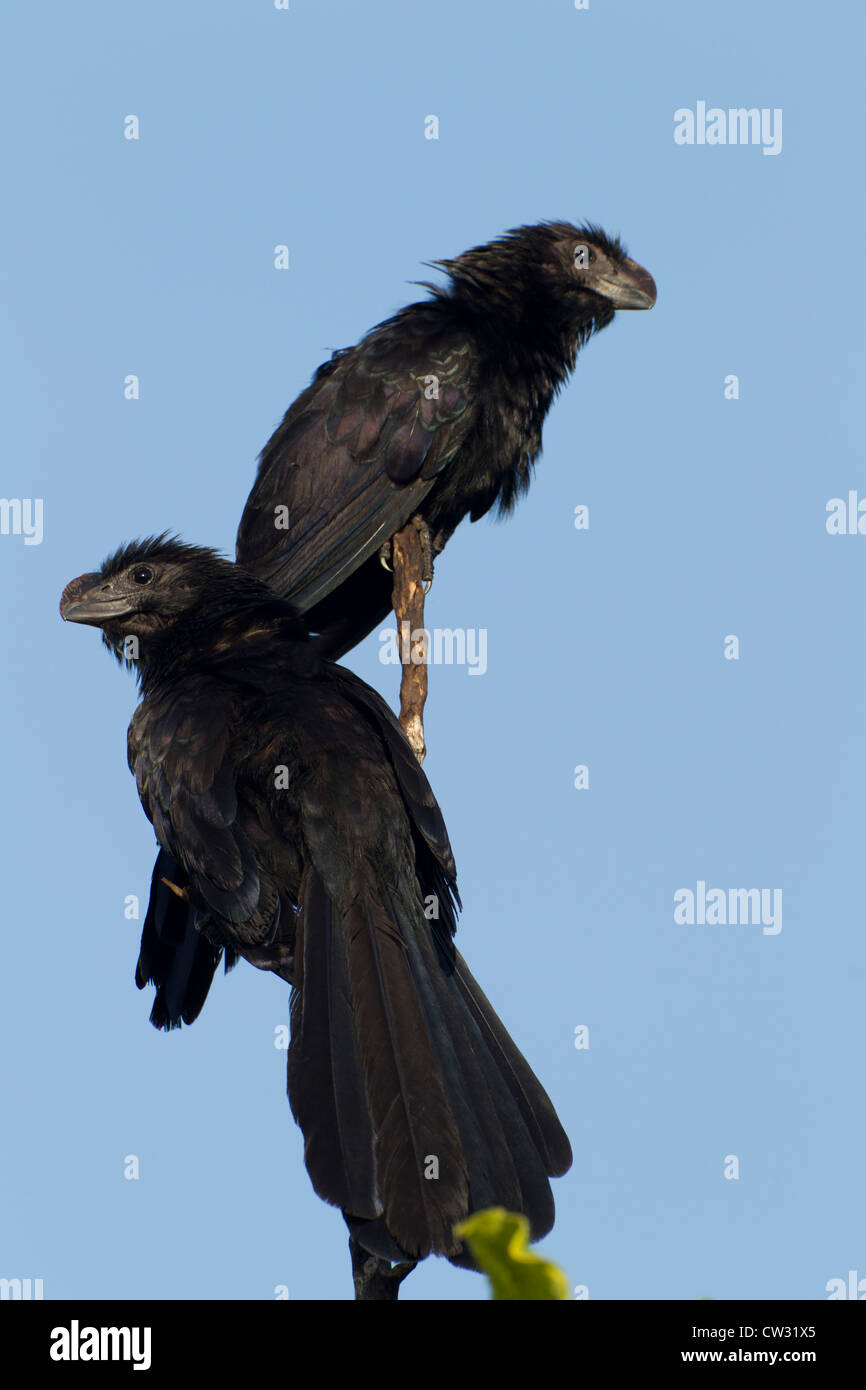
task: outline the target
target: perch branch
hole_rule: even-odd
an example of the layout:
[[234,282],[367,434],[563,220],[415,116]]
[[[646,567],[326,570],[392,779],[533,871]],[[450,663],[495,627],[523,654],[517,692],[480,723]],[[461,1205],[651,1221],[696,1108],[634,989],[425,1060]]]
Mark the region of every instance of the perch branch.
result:
[[397,622],[398,640],[402,664],[400,721],[418,761],[423,764],[426,752],[423,718],[428,689],[427,646],[424,630],[425,574],[429,566],[429,558],[425,556],[424,537],[413,520],[392,538],[393,585],[393,606]]
[[415,1268],[415,1262],[409,1261],[392,1265],[387,1261],[372,1255],[359,1245],[353,1236],[349,1240],[356,1301],[397,1301],[402,1280]]

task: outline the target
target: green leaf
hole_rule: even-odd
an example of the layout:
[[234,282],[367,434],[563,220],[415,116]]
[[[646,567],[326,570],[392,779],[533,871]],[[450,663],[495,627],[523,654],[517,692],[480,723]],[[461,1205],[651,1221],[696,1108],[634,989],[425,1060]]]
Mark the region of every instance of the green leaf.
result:
[[569,1293],[565,1274],[560,1268],[529,1250],[529,1224],[525,1216],[497,1207],[476,1213],[454,1228],[457,1235],[466,1242],[479,1266],[490,1277],[493,1300],[569,1300]]

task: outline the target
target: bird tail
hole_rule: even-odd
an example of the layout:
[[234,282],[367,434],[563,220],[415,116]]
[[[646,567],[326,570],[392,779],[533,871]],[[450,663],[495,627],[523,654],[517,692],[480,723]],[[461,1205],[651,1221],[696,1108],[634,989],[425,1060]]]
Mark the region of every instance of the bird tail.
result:
[[549,1179],[568,1170],[572,1152],[549,1099],[450,941],[448,933],[426,918],[419,898],[360,882],[348,907],[340,911],[311,867],[302,886],[296,945],[288,1074],[289,1103],[305,1137],[305,1161],[317,1194],[342,1208],[353,1234],[365,1248],[385,1259],[418,1259],[435,1252],[461,1264],[473,1264],[452,1228],[474,1211],[495,1205],[527,1214],[533,1240],[549,1232],[555,1214]]
[[166,850],[160,850],[153,870],[148,908],[143,927],[135,980],[139,990],[152,983],[157,989],[149,1021],[156,1027],[167,1030],[193,1022],[201,1011],[220,960],[225,956],[225,970],[232,969],[238,954],[229,946],[224,948],[213,943],[202,929],[206,924],[205,915],[192,905],[188,895],[189,881],[185,870]]

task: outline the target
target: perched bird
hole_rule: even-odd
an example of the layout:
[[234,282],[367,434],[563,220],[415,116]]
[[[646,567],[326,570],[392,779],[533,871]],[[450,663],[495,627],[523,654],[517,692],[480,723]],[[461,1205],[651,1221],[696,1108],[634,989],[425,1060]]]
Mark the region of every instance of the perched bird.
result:
[[409,305],[371,331],[357,346],[335,352],[289,409],[261,454],[257,478],[244,510],[237,537],[236,559],[303,611],[321,653],[336,660],[386,618],[391,604],[391,578],[385,571],[392,537],[413,519],[425,540],[424,580],[432,579],[432,561],[465,516],[476,522],[496,503],[506,515],[529,484],[549,406],[574,367],[579,350],[591,335],[610,323],[617,309],[650,309],[657,289],[649,273],[626,255],[623,245],[595,226],[548,222],[519,228],[450,260],[435,261],[449,276],[448,288],[426,285],[433,298]]
[[441,811],[394,715],[378,695],[355,676],[318,656],[295,609],[259,579],[211,551],[161,537],[129,545],[65,587],[60,606],[64,619],[100,627],[111,650],[134,663],[142,696],[128,730],[128,761],[161,848],[150,904],[151,937],[139,969],[159,976],[163,1025],[197,1013],[221,951],[275,973],[292,985],[288,1088],[292,1110],[304,1134],[306,1164],[317,1194],[340,1208],[362,1249],[385,1260],[415,1260],[432,1253],[472,1264],[452,1227],[473,1211],[497,1204],[527,1215],[534,1239],[550,1230],[554,1213],[549,1178],[568,1170],[572,1154],[551,1102],[452,944],[457,897],[454,862]]
[[[391,606],[392,580],[380,562],[392,538],[412,517],[426,540],[428,580],[433,558],[465,515],[476,521],[496,502],[505,514],[528,486],[548,406],[574,366],[578,350],[591,334],[611,322],[616,309],[651,308],[657,291],[650,275],[626,255],[624,247],[596,226],[551,222],[520,228],[453,260],[436,261],[449,275],[449,288],[426,286],[434,297],[404,308],[353,347],[334,354],[288,411],[261,455],[258,476],[241,518],[236,549],[238,563],[300,609],[318,653],[336,661],[386,617]],[[165,884],[178,882],[179,868],[163,850],[155,864],[137,979],[158,986],[151,1018],[156,1027],[171,1028],[198,1016],[221,955],[194,926],[187,903]],[[226,969],[234,963],[233,949],[225,948]]]

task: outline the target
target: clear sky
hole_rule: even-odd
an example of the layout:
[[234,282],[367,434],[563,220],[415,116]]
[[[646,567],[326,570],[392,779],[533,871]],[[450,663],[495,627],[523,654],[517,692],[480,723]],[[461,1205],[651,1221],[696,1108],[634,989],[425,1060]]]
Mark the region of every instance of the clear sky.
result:
[[[4,49],[3,496],[44,501],[41,543],[1,534],[3,911],[0,1276],[43,1278],[45,1297],[190,1298],[352,1297],[343,1221],[313,1195],[285,1095],[285,987],[244,964],[217,983],[198,1023],[173,1035],[157,1034],[132,980],[141,923],[123,913],[129,894],[146,901],[154,840],[124,760],[135,689],[89,631],[60,623],[60,589],[124,540],[167,528],[229,552],[260,447],[319,362],[414,297],[424,264],[540,218],[591,219],[622,236],[659,285],[652,312],[622,315],[588,346],[549,417],[533,490],[509,523],[463,524],[442,558],[427,606],[431,626],[487,630],[487,672],[432,668],[426,767],[450,828],[464,904],[458,944],[553,1098],[575,1148],[572,1172],[554,1184],[559,1218],[543,1247],[592,1298],[825,1298],[827,1280],[866,1270],[862,1065],[866,963],[863,889],[865,536],[827,534],[827,502],[866,490],[862,445],[863,313],[862,6],[739,0],[724,5],[566,0],[328,0],[105,3],[17,6]],[[699,886],[780,891],[782,928],[676,922],[675,893]],[[781,110],[781,146],[675,143],[676,111]],[[485,1298],[483,1279],[431,1260],[404,1285],[403,1298]],[[374,634],[347,662],[394,702],[398,684]],[[589,530],[574,529],[576,506],[589,507]]]

